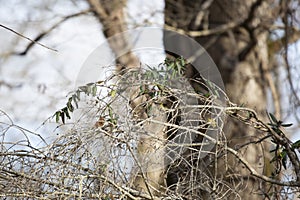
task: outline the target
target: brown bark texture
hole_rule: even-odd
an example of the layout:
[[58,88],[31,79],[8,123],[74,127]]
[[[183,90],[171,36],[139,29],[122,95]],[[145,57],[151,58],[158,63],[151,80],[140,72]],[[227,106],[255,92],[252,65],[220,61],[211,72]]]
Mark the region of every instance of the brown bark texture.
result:
[[[261,118],[265,118],[266,102],[266,94],[267,84],[265,80],[265,73],[268,69],[269,61],[267,42],[269,35],[268,28],[274,20],[274,8],[271,1],[253,0],[248,1],[220,0],[209,1],[209,0],[198,1],[178,0],[176,1],[166,0],[165,11],[165,20],[166,28],[173,27],[186,32],[197,31],[207,31],[217,29],[222,26],[228,25],[228,28],[221,31],[216,34],[206,34],[206,36],[194,37],[208,52],[218,67],[224,81],[226,92],[230,100],[238,105],[243,105],[256,110]],[[222,188],[216,189],[217,196],[223,199],[262,199],[266,198],[266,193],[273,191],[269,186],[250,176],[248,171],[237,159],[229,155],[226,158],[221,156],[217,163],[217,170],[211,169],[209,173],[216,175],[218,177],[224,177],[224,182],[233,190],[225,194]],[[270,159],[267,155],[269,155],[270,145],[266,142],[244,145],[259,139],[258,132],[232,119],[228,119],[224,127],[224,131],[229,147],[237,149],[256,170],[262,174],[267,174],[270,169],[269,163]],[[211,197],[212,193],[207,195]]]

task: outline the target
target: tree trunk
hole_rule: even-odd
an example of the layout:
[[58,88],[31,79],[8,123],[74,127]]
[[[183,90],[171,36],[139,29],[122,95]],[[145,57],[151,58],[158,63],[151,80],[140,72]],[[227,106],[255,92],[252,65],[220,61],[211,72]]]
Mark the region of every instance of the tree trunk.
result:
[[[135,68],[139,66],[139,61],[136,56],[135,57],[131,51],[131,45],[128,41],[128,38],[124,38],[126,34],[119,35],[119,37],[115,36],[127,30],[127,24],[125,18],[124,11],[124,7],[128,0],[110,0],[112,1],[104,0],[87,0],[96,17],[103,26],[103,32],[105,36],[108,40],[110,46],[116,56],[116,64],[121,65],[117,70],[123,69],[122,65],[127,67],[125,68]],[[110,40],[109,38],[113,37],[114,35],[116,39]],[[125,52],[124,50],[129,50]]]
[[[271,15],[272,8],[268,1],[256,0],[245,1],[226,0],[200,0],[196,1],[180,0],[177,1],[165,0],[165,20],[166,28],[171,28],[175,27],[176,29],[192,35],[197,35],[197,31],[217,30],[217,34],[204,33],[201,37],[194,36],[194,39],[200,43],[208,52],[218,67],[222,76],[229,99],[238,105],[243,105],[256,110],[261,118],[265,117],[265,111],[267,107],[266,98],[266,86],[265,75],[269,62],[267,43],[269,34],[266,28],[274,20]],[[249,176],[249,171],[232,156],[228,155],[228,157],[219,159],[217,170],[212,170],[209,172],[223,178],[223,184],[228,184],[228,188],[225,187],[217,189],[213,192],[219,196],[226,195],[227,199],[239,198],[244,200],[251,199],[264,199],[267,192],[271,192],[262,183],[253,177]],[[256,140],[259,136],[256,131],[230,118],[225,125],[224,130],[227,139],[228,145],[233,148],[240,148],[239,150],[249,163],[260,173],[269,175],[269,145],[266,143],[243,145]],[[171,44],[164,43],[166,48]],[[224,28],[227,24],[229,28]]]

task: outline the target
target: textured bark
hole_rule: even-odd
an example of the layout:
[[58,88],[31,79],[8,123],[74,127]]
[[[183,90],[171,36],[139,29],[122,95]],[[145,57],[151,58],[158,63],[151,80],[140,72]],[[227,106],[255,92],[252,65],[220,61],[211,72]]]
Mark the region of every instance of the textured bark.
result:
[[[95,15],[98,20],[99,20],[103,27],[103,32],[106,38],[109,39],[110,37],[115,36],[127,30],[127,25],[125,20],[124,11],[124,7],[128,1],[125,0],[87,0]],[[139,61],[135,55],[130,51],[131,45],[125,35],[122,35],[116,39],[108,40],[110,46],[116,56],[116,62],[122,66],[126,66],[126,68],[135,68],[139,66]],[[125,48],[129,51],[124,52]]]
[[[218,0],[213,1],[205,0],[192,1],[184,0],[178,0],[176,1],[166,0],[165,11],[165,21],[166,25],[178,28],[185,31],[198,31],[217,28],[222,25],[236,22],[236,25],[222,32],[203,37],[194,37],[200,44],[205,47],[217,65],[222,75],[227,94],[232,102],[241,105],[255,109],[258,113],[259,117],[263,118],[266,108],[266,84],[264,78],[264,72],[268,67],[269,61],[267,45],[268,33],[266,28],[275,20],[272,14],[272,8],[270,2],[259,0],[242,1],[226,0],[228,1]],[[225,198],[232,199],[238,197],[242,199],[264,199],[264,192],[268,192],[266,186],[256,179],[250,176],[248,170],[239,163],[234,157],[229,155],[226,159],[220,159],[218,165],[217,176],[222,177],[228,177],[223,179],[238,193],[227,194]],[[230,147],[237,148],[246,143],[253,141],[259,137],[256,131],[233,120],[228,120],[225,126],[224,130]],[[268,154],[270,146],[266,143],[247,145],[239,150],[253,167],[262,174],[268,171],[269,165],[264,165],[269,162]],[[214,174],[213,169],[210,173]]]

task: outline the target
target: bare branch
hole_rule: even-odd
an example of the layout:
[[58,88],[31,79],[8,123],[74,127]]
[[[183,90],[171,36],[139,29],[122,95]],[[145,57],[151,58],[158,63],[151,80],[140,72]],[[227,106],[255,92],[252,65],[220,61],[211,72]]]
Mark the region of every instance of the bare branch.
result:
[[45,48],[55,52],[59,52],[58,51],[54,49],[44,45],[38,42],[27,37],[22,34],[17,32],[10,28],[4,25],[0,24],[0,28],[1,27],[16,34],[17,35],[30,41],[34,44],[37,44]]
[[[67,16],[64,16],[63,18],[53,25],[48,29],[44,31],[37,36],[36,37],[33,41],[30,42],[23,52],[15,53],[17,55],[22,55],[20,56],[26,55],[31,48],[32,48],[35,43],[39,41],[47,35],[53,30],[58,27],[62,24],[69,19],[80,16],[86,14],[88,14],[90,11],[90,9],[86,9],[88,10],[81,11],[77,13],[72,14]],[[55,51],[57,51],[56,49]]]
[[228,151],[238,158],[239,161],[244,164],[245,167],[250,171],[251,175],[252,175],[267,182],[278,185],[282,186],[286,186],[299,187],[300,185],[300,181],[287,181],[285,182],[270,178],[257,172],[245,158],[238,152],[231,148],[227,147],[226,150]]
[[231,29],[233,29],[239,25],[241,23],[237,22],[229,22],[229,23],[222,25],[219,26],[215,28],[206,30],[196,31],[186,31],[182,29],[170,26],[166,24],[165,23],[165,28],[170,30],[178,32],[178,33],[188,35],[192,37],[197,37],[206,36],[223,33]]

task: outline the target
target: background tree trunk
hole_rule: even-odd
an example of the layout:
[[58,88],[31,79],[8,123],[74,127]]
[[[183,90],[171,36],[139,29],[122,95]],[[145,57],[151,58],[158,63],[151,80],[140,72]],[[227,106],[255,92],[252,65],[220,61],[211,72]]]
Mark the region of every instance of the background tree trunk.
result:
[[[221,0],[200,0],[196,1],[182,0],[175,1],[165,0],[165,20],[166,28],[175,28],[185,32],[217,29],[228,25],[228,28],[224,28],[216,34],[204,34],[207,36],[194,37],[208,52],[218,67],[222,76],[225,86],[227,94],[231,101],[239,105],[244,105],[257,111],[260,117],[265,117],[265,111],[267,107],[266,98],[266,92],[267,84],[265,78],[269,65],[269,60],[267,44],[269,33],[266,28],[273,22],[274,9],[268,1],[256,0],[239,1],[229,0],[225,1]],[[239,151],[244,155],[247,160],[258,172],[270,175],[269,163],[270,159],[267,157],[270,147],[267,143],[244,145],[259,138],[259,136],[255,130],[238,123],[234,120],[230,119],[225,124],[224,130],[229,146],[233,148],[240,148]],[[249,176],[249,172],[232,156],[225,158],[219,159],[217,174],[219,177],[223,176],[225,182],[229,184],[233,191],[226,194],[226,198],[232,199],[237,196],[243,199],[263,199],[266,192],[271,192],[262,183],[254,178]],[[226,191],[213,191],[220,194]],[[215,174],[213,170],[209,173]],[[170,44],[165,43],[165,46]]]
[[[117,35],[127,30],[127,24],[125,19],[124,10],[125,5],[126,7],[127,0],[114,0],[110,1],[104,0],[87,0],[95,16],[103,26],[103,32],[105,36],[108,40],[110,46],[116,56],[116,63],[127,68],[135,68],[139,66],[139,60],[133,54],[130,50],[131,47],[128,38],[124,38],[124,34],[117,37],[113,40],[109,40],[109,38]],[[124,55],[124,49],[129,49]],[[121,70],[122,68],[116,70]]]

